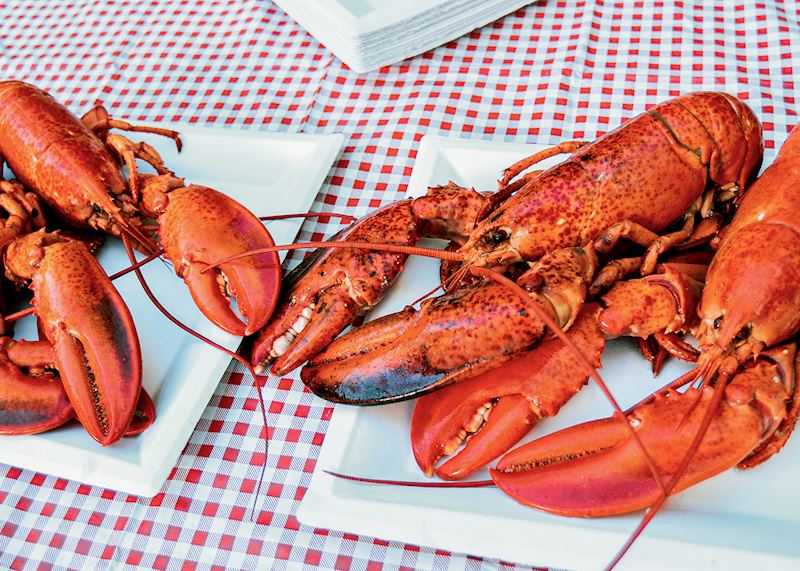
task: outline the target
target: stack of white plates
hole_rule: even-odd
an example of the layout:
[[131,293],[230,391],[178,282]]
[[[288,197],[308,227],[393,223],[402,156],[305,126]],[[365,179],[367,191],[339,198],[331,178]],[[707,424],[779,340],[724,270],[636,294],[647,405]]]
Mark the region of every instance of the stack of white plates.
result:
[[427,51],[497,19],[533,1],[529,0],[273,0],[286,12],[352,69],[358,72],[370,71]]

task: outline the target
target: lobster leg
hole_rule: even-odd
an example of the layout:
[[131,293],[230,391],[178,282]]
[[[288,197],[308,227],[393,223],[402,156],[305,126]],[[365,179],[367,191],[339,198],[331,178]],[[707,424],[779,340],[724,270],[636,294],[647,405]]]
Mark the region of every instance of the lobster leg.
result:
[[[578,425],[541,438],[508,453],[491,472],[493,480],[503,491],[524,504],[560,515],[593,517],[625,513],[650,506],[660,497],[661,491],[629,433],[615,417]],[[753,367],[743,369],[734,376],[724,390],[724,398],[687,470],[672,491],[677,492],[741,463],[760,450],[778,451],[772,442],[785,443],[784,429],[790,431],[797,419],[790,406],[799,397],[796,381],[796,346],[789,344],[764,351]],[[708,385],[684,392],[668,391],[637,407],[627,414],[627,419],[651,453],[661,474],[667,477],[676,472],[695,436],[712,398],[713,388]]]
[[[582,368],[575,366],[573,353],[558,338],[548,337],[534,349],[470,379],[453,384],[419,399],[415,408],[411,428],[411,443],[417,463],[427,475],[432,475],[437,462],[441,457],[450,455],[466,440],[466,446],[434,471],[442,479],[458,479],[468,476],[511,448],[541,419],[555,415],[566,402],[585,385],[588,375]],[[585,307],[566,335],[598,367],[605,343],[596,326],[599,305],[591,304]]]
[[182,142],[177,131],[156,127],[132,125],[126,121],[111,118],[106,109],[102,105],[97,105],[81,117],[81,122],[88,128],[103,138],[110,129],[116,129],[131,132],[139,132],[156,134],[173,139],[179,152],[182,150]]
[[131,421],[140,394],[142,369],[140,347],[130,312],[99,264],[83,244],[40,231],[11,242],[5,256],[6,268],[20,278],[30,279],[34,295],[33,304],[47,336],[55,352],[55,364],[76,415],[91,436],[103,445],[109,445],[124,435]]

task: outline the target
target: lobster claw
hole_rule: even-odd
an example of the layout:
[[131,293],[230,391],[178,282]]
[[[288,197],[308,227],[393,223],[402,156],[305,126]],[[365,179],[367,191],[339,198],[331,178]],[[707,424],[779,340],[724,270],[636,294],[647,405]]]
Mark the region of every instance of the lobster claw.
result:
[[83,244],[40,231],[13,242],[8,248],[5,259],[7,268],[19,278],[30,278],[34,296],[33,303],[45,333],[54,350],[54,360],[66,392],[79,420],[94,439],[104,445],[113,443],[125,434],[135,410],[141,387],[142,367],[140,346],[131,315],[122,298],[98,263]]
[[424,302],[418,311],[412,308],[374,320],[337,339],[302,369],[301,380],[316,394],[329,400],[351,404],[378,404],[413,398],[458,380],[474,376],[527,349],[543,336],[544,325],[526,313],[526,305],[517,293],[502,285],[491,283],[467,287]]
[[[557,432],[522,446],[505,455],[491,472],[493,480],[507,494],[524,504],[559,515],[591,517],[621,514],[651,506],[660,498],[661,491],[630,431],[615,417],[585,423]],[[673,489],[675,493],[732,467],[765,450],[773,455],[779,447],[772,444],[785,442],[784,432],[790,432],[796,422],[797,410],[787,408],[796,399],[795,374],[795,346],[791,344],[764,352],[754,366],[740,371],[725,388],[724,398],[687,469]],[[672,391],[656,395],[627,414],[627,420],[647,449],[664,481],[668,482],[677,471],[698,430],[712,398],[713,388],[707,385],[699,389],[692,388],[683,393]]]
[[73,408],[59,378],[51,372],[43,372],[37,376],[24,373],[20,367],[39,367],[53,362],[52,346],[47,341],[33,342],[17,342],[10,338],[6,337],[0,340],[0,434],[37,434],[60,426],[72,418],[74,414]]
[[[176,273],[184,279],[197,306],[210,321],[231,334],[242,336],[255,333],[267,323],[277,303],[282,273],[278,254],[274,252],[257,254],[223,264],[205,273],[206,266],[224,258],[261,248],[272,247],[274,243],[268,231],[255,215],[233,199],[215,190],[200,186],[191,186],[167,189],[170,194],[158,194],[162,201],[155,211],[158,216],[160,238],[166,257],[173,263]],[[145,203],[153,202],[154,187],[164,177],[155,177],[146,182],[143,191]],[[235,300],[241,319],[234,310],[231,303]]]
[[[394,253],[332,248],[319,251],[286,276],[283,301],[272,320],[260,333],[253,346],[251,361],[258,372],[262,371],[273,361],[272,372],[277,375],[285,374],[301,365],[320,351],[361,315],[380,301],[387,289],[403,269],[407,255]],[[333,239],[366,242],[382,242],[412,246],[417,240],[417,224],[411,208],[411,201],[405,200],[380,208],[339,234]]]
[[[427,475],[433,474],[436,462],[443,456],[450,455],[466,439],[465,447],[437,468],[435,472],[438,477],[448,480],[467,477],[511,448],[542,418],[554,416],[567,401],[585,385],[589,374],[575,363],[573,352],[557,337],[548,337],[537,347],[473,378],[446,387],[419,399],[414,411],[411,427],[412,448],[418,464]],[[599,307],[596,303],[585,306],[576,321],[566,334],[578,348],[596,367],[600,367],[600,358],[605,342],[597,329],[596,322]]]
[[[301,380],[317,395],[332,401],[363,405],[393,402],[417,397],[455,382],[476,376],[529,349],[543,338],[546,327],[539,315],[548,314],[563,329],[570,328],[584,304],[587,285],[596,265],[596,257],[592,248],[564,248],[551,252],[517,279],[519,290],[493,281],[469,285],[423,302],[418,310],[409,308],[397,314],[388,315],[360,327],[337,339],[302,369]],[[533,313],[529,303],[536,303],[542,312]]]

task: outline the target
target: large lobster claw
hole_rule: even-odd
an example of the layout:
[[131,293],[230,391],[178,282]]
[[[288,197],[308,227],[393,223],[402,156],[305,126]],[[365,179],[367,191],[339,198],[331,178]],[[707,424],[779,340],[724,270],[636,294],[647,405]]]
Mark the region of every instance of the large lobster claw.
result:
[[332,401],[363,405],[393,402],[416,397],[491,369],[529,349],[543,338],[546,323],[532,312],[530,304],[535,303],[559,325],[565,329],[571,326],[584,303],[587,284],[594,272],[596,260],[593,250],[586,248],[565,248],[551,252],[516,280],[520,290],[492,281],[469,285],[423,302],[418,311],[412,308],[377,319],[337,339],[303,368],[300,379],[317,395]]
[[[566,402],[585,385],[589,374],[576,363],[571,349],[556,337],[548,337],[533,349],[473,378],[446,387],[419,399],[414,411],[411,428],[412,449],[418,464],[427,475],[431,475],[439,458],[450,454],[466,439],[466,446],[434,471],[442,479],[457,479],[466,477],[507,451],[523,437],[540,419],[555,415]],[[605,342],[597,329],[596,322],[599,306],[589,303],[566,334],[595,367],[600,367],[600,358]]]
[[[197,306],[208,319],[229,333],[240,336],[253,334],[267,323],[277,303],[281,279],[281,268],[278,254],[274,252],[257,254],[223,264],[211,271],[203,272],[207,265],[227,257],[257,249],[275,246],[269,232],[254,214],[233,199],[213,189],[194,185],[182,187],[169,175],[147,179],[142,190],[145,210],[158,216],[160,238],[166,257],[173,263],[176,273],[184,279]],[[244,322],[231,307],[234,299]]]
[[46,335],[53,347],[55,364],[76,415],[91,436],[103,445],[109,445],[123,436],[128,428],[140,394],[142,373],[141,352],[134,324],[129,310],[101,267],[83,244],[41,231],[28,235],[10,244],[5,256],[7,271],[22,279],[30,279],[34,296],[33,303]]
[[[508,453],[491,472],[493,480],[503,491],[524,504],[559,515],[592,517],[625,513],[651,506],[662,494],[641,451],[626,428],[617,418],[607,418],[568,428],[532,442]],[[687,469],[674,488],[675,493],[738,464],[753,465],[748,458],[759,455],[759,462],[777,451],[788,436],[797,420],[796,351],[793,343],[764,352],[753,367],[743,369],[735,375],[725,389],[724,397]],[[626,415],[627,419],[649,452],[664,481],[668,482],[677,471],[698,430],[712,397],[713,387],[706,385],[699,389],[658,394]]]
[[[334,248],[320,251],[285,277],[284,299],[272,320],[261,332],[253,347],[251,360],[257,371],[261,371],[273,360],[272,372],[279,375],[286,373],[301,365],[320,351],[357,318],[380,301],[385,291],[403,269],[408,255],[370,251]],[[417,240],[417,226],[409,201],[400,201],[375,211],[335,237],[339,240],[413,245]]]
[[490,283],[466,287],[422,303],[419,311],[412,308],[374,320],[337,339],[302,369],[300,378],[316,394],[329,400],[351,404],[380,404],[416,397],[460,379],[468,378],[495,366],[532,346],[545,333],[543,324],[526,313],[526,304],[519,294],[502,285]]

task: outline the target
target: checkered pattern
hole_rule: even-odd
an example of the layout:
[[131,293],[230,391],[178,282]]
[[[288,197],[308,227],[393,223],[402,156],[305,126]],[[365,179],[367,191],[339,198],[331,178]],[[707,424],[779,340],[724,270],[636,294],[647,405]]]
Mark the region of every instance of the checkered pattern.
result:
[[[312,209],[361,214],[404,195],[421,137],[428,132],[489,140],[551,143],[564,139],[591,139],[655,103],[684,92],[708,89],[729,91],[748,101],[764,123],[768,162],[797,119],[796,85],[800,47],[799,11],[796,2],[754,2],[555,0],[530,6],[423,55],[363,76],[350,71],[279,9],[265,1],[77,0],[50,2],[0,2],[0,75],[34,82],[79,112],[100,98],[118,115],[147,121],[171,120],[275,131],[346,134],[346,147],[322,188]],[[333,409],[307,392],[295,376],[267,381],[263,394],[268,406],[270,452],[264,457],[262,422],[254,387],[237,365],[227,372],[163,489],[154,499],[135,497],[0,465],[0,568],[23,569],[149,568],[158,569],[275,569],[313,567],[332,569],[518,569],[517,565],[306,527],[294,515],[309,482]],[[319,239],[340,229],[338,223],[309,220],[298,239]],[[265,464],[264,486],[256,499],[255,492]]]

